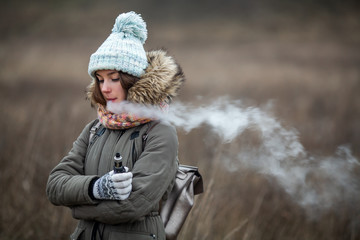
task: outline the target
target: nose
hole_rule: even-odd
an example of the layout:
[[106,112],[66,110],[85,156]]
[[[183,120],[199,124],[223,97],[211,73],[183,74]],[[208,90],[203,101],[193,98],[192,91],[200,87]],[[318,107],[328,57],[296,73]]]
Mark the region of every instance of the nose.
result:
[[109,81],[104,81],[104,82],[101,87],[101,91],[104,93],[108,93],[111,92],[111,88],[108,82]]

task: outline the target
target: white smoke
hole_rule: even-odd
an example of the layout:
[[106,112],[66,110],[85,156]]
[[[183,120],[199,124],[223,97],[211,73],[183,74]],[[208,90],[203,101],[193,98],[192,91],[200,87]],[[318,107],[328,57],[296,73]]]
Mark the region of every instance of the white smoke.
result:
[[145,107],[129,103],[113,104],[108,105],[109,110],[116,112],[130,111],[139,116],[161,119],[170,123],[188,132],[203,125],[209,127],[221,140],[225,144],[230,143],[243,134],[245,130],[257,132],[260,140],[256,147],[239,147],[240,150],[226,161],[230,167],[228,171],[235,171],[240,167],[254,170],[259,173],[273,177],[301,206],[313,209],[326,209],[343,202],[358,201],[360,197],[360,184],[354,172],[359,169],[360,163],[352,154],[350,148],[346,146],[340,146],[335,154],[327,157],[321,156],[315,158],[308,153],[299,141],[298,132],[294,129],[287,129],[269,113],[269,107],[260,108],[254,107],[243,107],[241,101],[224,98],[220,98],[210,104],[201,106],[194,106],[177,103],[171,105],[169,112],[165,113],[156,108]]

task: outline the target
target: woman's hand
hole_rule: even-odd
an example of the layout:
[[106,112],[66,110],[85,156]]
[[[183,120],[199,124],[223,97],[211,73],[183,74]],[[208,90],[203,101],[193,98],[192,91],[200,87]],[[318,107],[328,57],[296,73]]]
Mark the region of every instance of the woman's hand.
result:
[[[132,188],[132,178],[133,176],[131,172],[120,173],[114,174],[114,171],[110,171],[110,172],[104,175],[95,182],[93,189],[93,194],[96,199],[111,200],[124,200],[128,198],[131,192]],[[128,171],[127,167],[125,171]]]

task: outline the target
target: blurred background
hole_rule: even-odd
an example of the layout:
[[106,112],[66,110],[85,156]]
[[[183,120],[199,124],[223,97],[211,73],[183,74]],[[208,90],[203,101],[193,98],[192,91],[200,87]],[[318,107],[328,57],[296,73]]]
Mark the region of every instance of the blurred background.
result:
[[[242,100],[246,106],[261,106],[272,100],[274,115],[284,126],[297,129],[301,143],[311,154],[324,156],[333,154],[339,145],[347,144],[358,159],[360,155],[360,9],[359,1],[311,0],[298,1],[282,0],[164,1],[67,0],[57,1],[34,0],[30,1],[2,0],[0,10],[0,112],[3,116],[0,120],[1,131],[0,146],[0,184],[2,191],[0,199],[0,239],[68,239],[76,224],[67,208],[52,206],[46,199],[45,188],[49,172],[71,148],[73,142],[87,123],[97,116],[85,98],[85,89],[90,81],[87,71],[89,57],[108,36],[118,14],[132,10],[142,15],[148,26],[149,35],[145,46],[147,50],[165,48],[181,65],[187,77],[187,81],[178,100],[196,105],[199,99],[215,99],[221,96]],[[210,143],[203,140],[208,137],[208,129],[204,126],[188,133],[178,128],[180,147],[179,152],[181,163],[199,166],[205,181],[205,193],[197,197],[195,205],[178,239],[360,239],[360,202],[344,202],[314,218],[308,218],[307,211],[294,202],[276,182],[251,170],[229,171],[222,166],[221,155],[224,149],[216,138]]]

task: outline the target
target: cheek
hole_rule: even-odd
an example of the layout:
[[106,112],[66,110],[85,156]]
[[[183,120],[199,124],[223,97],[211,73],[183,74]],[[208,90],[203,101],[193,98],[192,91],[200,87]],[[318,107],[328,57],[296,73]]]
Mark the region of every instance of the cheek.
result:
[[125,90],[122,88],[121,83],[120,85],[117,89],[117,93],[118,97],[122,99],[123,100],[127,99],[126,98],[126,94],[127,95]]

